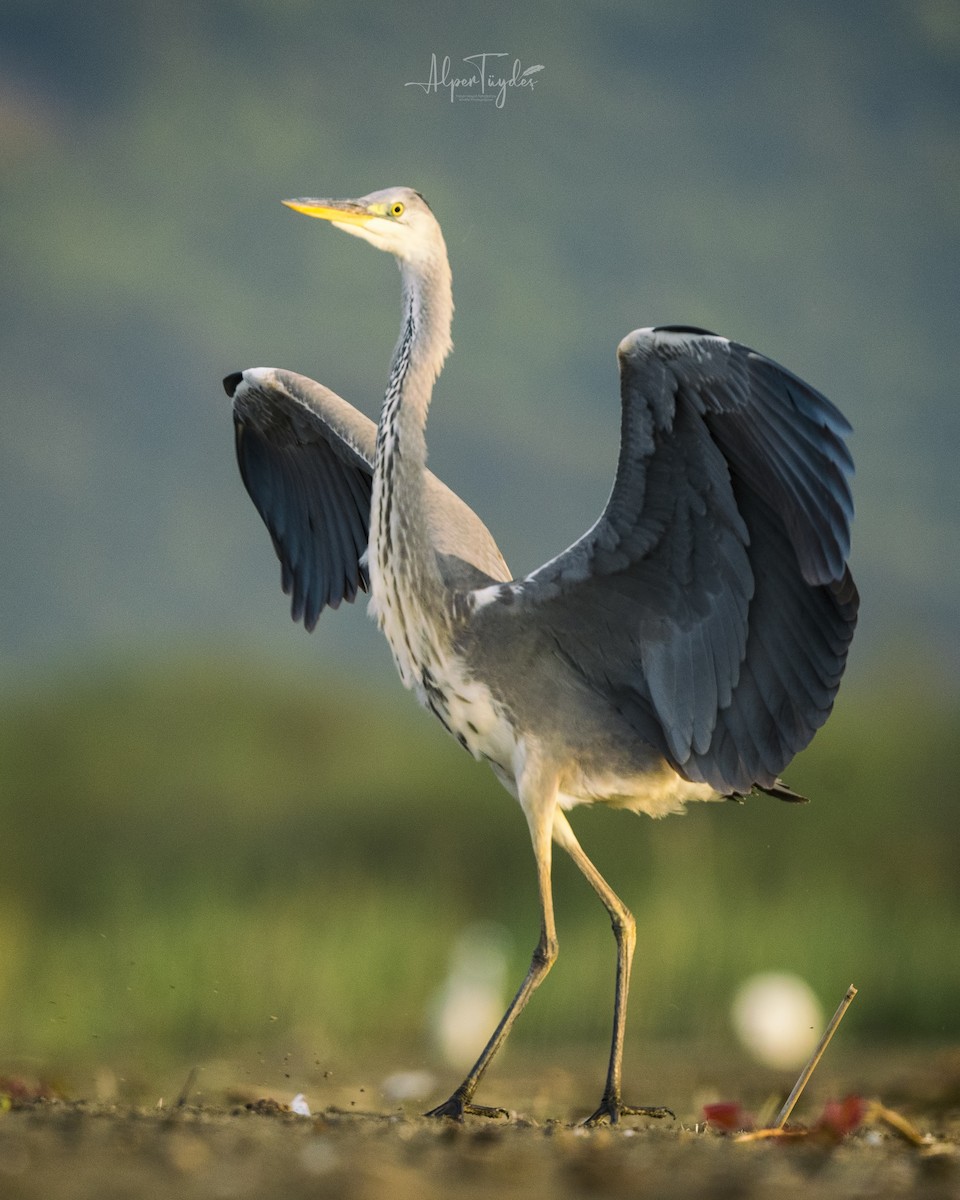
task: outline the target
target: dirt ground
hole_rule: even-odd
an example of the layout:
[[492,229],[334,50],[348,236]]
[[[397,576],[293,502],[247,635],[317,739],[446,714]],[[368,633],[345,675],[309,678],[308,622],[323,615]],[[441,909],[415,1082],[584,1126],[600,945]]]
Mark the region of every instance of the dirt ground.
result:
[[[431,1200],[435,1197],[659,1198],[802,1197],[807,1200],[883,1197],[960,1198],[960,1056],[955,1050],[870,1057],[869,1070],[852,1059],[809,1089],[795,1116],[806,1131],[792,1139],[744,1142],[704,1125],[703,1103],[718,1099],[756,1101],[766,1080],[747,1071],[722,1095],[702,1081],[710,1074],[699,1061],[662,1061],[650,1074],[659,1084],[669,1079],[678,1116],[675,1121],[626,1120],[616,1128],[585,1129],[576,1123],[582,1079],[577,1072],[532,1075],[516,1065],[489,1083],[489,1102],[517,1097],[520,1107],[505,1120],[468,1119],[463,1125],[420,1118],[422,1103],[392,1099],[384,1090],[347,1081],[308,1097],[312,1116],[289,1111],[290,1096],[245,1084],[240,1088],[191,1076],[187,1101],[151,1105],[7,1096],[0,1112],[0,1200],[53,1200],[89,1196],[105,1200],[175,1196],[184,1200],[258,1196],[342,1200]],[[827,1099],[845,1094],[853,1081],[922,1134],[921,1145],[883,1121],[871,1120],[843,1137],[811,1132]]]

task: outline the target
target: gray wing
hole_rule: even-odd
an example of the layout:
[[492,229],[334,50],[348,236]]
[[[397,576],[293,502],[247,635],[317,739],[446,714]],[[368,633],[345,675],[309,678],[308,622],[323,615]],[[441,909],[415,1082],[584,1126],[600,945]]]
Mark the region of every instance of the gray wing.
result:
[[776,785],[779,773],[826,719],[838,687],[856,620],[858,597],[846,564],[850,541],[852,461],[844,441],[850,425],[827,399],[771,360],[716,335],[682,326],[634,331],[619,346],[622,408],[621,447],[615,483],[601,519],[574,546],[524,579],[484,594],[476,619],[526,621],[548,630],[555,652],[685,776],[729,793]]
[[[323,608],[354,600],[369,582],[363,557],[367,548],[377,425],[335,393],[306,377],[285,370],[257,368],[227,376],[223,386],[233,401],[237,459],[244,485],[269,531],[281,565],[283,590],[292,596],[292,617],[312,630]],[[491,535],[473,511],[432,473],[426,472],[426,504],[439,564],[450,585],[465,590],[509,578],[509,572]]]
[[281,565],[283,591],[291,596],[292,617],[311,630],[325,606],[336,608],[343,600],[352,601],[369,583],[361,558],[367,548],[376,425],[338,396],[311,380],[287,371],[259,368],[228,376],[223,383],[233,402],[238,467],[247,490],[269,531]]

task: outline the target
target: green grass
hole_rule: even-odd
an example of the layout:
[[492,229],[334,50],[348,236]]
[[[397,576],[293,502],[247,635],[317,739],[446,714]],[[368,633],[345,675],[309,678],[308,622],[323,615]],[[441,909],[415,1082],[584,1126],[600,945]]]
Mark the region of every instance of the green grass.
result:
[[[392,1043],[425,1047],[425,1015],[458,932],[477,919],[500,922],[513,938],[511,971],[519,980],[537,933],[532,857],[520,811],[487,771],[472,762],[397,692],[385,703],[342,684],[333,703],[303,684],[209,662],[103,673],[6,702],[0,726],[0,1057],[59,1063],[139,1054],[154,1062],[297,1041],[319,1055]],[[624,813],[579,809],[572,818],[586,848],[638,916],[639,939],[631,1015],[634,1036],[728,1036],[726,1014],[734,987],[752,971],[785,968],[806,976],[829,1008],[852,980],[862,991],[847,1028],[873,1037],[946,1039],[960,1033],[960,975],[955,932],[960,922],[958,712],[917,686],[895,695],[875,690],[845,693],[832,722],[787,776],[815,802],[792,807],[768,799],[695,807],[687,816],[656,823]],[[587,886],[567,861],[555,867],[561,958],[516,1035],[529,1043],[603,1040],[609,1030],[614,954],[607,919]]]

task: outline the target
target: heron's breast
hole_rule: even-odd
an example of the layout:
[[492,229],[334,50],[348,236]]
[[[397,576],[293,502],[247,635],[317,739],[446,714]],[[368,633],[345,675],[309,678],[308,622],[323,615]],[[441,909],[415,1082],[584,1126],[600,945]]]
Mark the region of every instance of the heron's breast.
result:
[[488,687],[468,673],[463,662],[453,655],[444,655],[422,665],[416,691],[421,703],[433,713],[450,733],[476,758],[488,761],[502,780],[512,779],[518,744],[516,730],[503,709],[496,701]]

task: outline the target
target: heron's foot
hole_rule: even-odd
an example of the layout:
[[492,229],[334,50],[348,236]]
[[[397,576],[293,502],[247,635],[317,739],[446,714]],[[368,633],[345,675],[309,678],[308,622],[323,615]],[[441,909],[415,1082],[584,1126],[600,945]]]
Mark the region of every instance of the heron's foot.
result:
[[480,1105],[476,1105],[467,1101],[460,1093],[455,1092],[450,1098],[435,1108],[423,1114],[427,1117],[451,1119],[462,1123],[465,1115],[476,1116],[495,1119],[509,1117],[509,1113],[504,1108]]
[[623,1116],[640,1116],[658,1119],[668,1118],[675,1119],[675,1114],[671,1109],[661,1106],[633,1106],[625,1105],[618,1096],[609,1096],[605,1095],[596,1111],[582,1123],[586,1126],[591,1127],[607,1123],[615,1126]]

